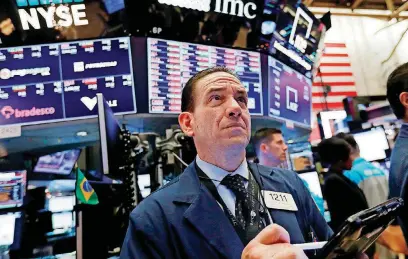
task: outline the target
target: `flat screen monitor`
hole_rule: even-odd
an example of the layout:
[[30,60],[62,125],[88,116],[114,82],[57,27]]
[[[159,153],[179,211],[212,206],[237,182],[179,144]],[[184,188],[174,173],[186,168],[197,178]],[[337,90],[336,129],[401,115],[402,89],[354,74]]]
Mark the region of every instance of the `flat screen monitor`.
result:
[[268,113],[270,117],[273,117],[279,120],[285,119],[283,120],[291,121],[297,125],[309,128],[311,127],[312,92],[312,83],[310,79],[279,61],[269,56],[268,66],[269,64],[268,79],[269,107]]
[[353,135],[359,147],[360,151],[360,156],[365,159],[369,161],[383,160],[387,158],[386,150],[390,149],[386,134],[383,127],[375,127],[366,131],[355,133]]
[[335,135],[336,133],[346,131],[348,130],[345,124],[346,124],[345,120],[347,116],[347,114],[345,110],[334,110],[330,111],[323,111],[318,113],[317,116],[321,138],[329,138]]
[[81,151],[80,149],[75,149],[71,150],[68,150],[54,153],[39,157],[39,158],[34,168],[33,172],[38,173],[45,173],[65,175],[69,175],[71,172],[74,166],[77,161]]
[[291,166],[294,171],[298,171],[312,170],[315,168],[314,163],[312,148],[310,143],[308,142],[296,142],[298,143],[294,143],[288,144],[288,148],[289,158]]
[[27,125],[45,121],[50,122],[83,118],[96,117],[97,113],[96,104],[96,94],[101,93],[105,95],[114,112],[120,114],[136,112],[133,73],[131,58],[130,37],[117,38],[103,39],[55,44],[35,45],[11,48],[0,48],[0,125],[18,124]]
[[249,50],[257,50],[271,54],[285,63],[311,78],[314,63],[318,58],[319,54],[317,50],[325,31],[325,26],[303,5],[298,1],[268,0],[196,0],[192,1],[186,0],[147,0],[143,1],[125,1],[126,9],[129,20],[129,32],[133,35],[155,37],[186,42],[210,44],[215,46],[236,47]]
[[310,171],[312,172],[308,172],[300,173],[299,176],[309,191],[319,210],[322,214],[323,215],[325,214],[324,201],[321,187],[318,174],[316,171]]
[[20,212],[15,212],[13,213],[1,214],[0,217],[0,247],[4,246],[17,248],[19,245],[20,233],[19,232],[21,228],[22,215],[24,215]]
[[103,94],[97,94],[98,116],[99,129],[100,137],[101,153],[102,163],[102,170],[104,174],[109,174],[113,176],[116,174],[121,164],[123,153],[123,147],[121,139],[121,129],[119,124],[115,117],[113,112],[104,98]]
[[48,211],[55,212],[73,211],[76,201],[75,196],[73,195],[69,196],[54,196],[50,197],[47,201],[47,207]]
[[181,42],[149,38],[147,47],[148,55],[149,113],[172,113],[177,114],[181,112],[181,95],[183,87],[192,76],[198,72],[213,66],[224,66],[236,72],[248,93],[248,108],[250,113],[254,115],[263,115],[261,64],[260,53],[242,50],[215,47],[211,46]]
[[53,213],[52,216],[52,226],[53,230],[67,230],[75,227],[75,221],[74,212],[71,211],[69,212]]
[[[278,14],[276,22],[273,15],[271,20],[269,17],[265,17],[262,26],[260,45],[276,58],[310,78],[312,77],[314,65],[321,55],[318,51],[321,40],[325,33],[325,26],[301,3],[283,5],[282,9],[277,9]],[[273,13],[276,9],[266,10]]]
[[19,207],[23,205],[23,201],[26,191],[26,171],[0,172],[0,209]]

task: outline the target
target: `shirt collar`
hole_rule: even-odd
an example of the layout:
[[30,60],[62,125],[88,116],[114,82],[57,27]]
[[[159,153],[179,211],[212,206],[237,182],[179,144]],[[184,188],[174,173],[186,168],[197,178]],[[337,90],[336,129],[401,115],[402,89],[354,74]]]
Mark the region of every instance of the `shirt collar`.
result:
[[216,187],[218,187],[223,178],[229,174],[234,175],[238,174],[242,176],[247,180],[248,180],[248,174],[249,174],[247,161],[245,157],[244,159],[240,166],[233,172],[229,172],[205,161],[203,161],[197,154],[196,161],[197,165],[213,182]]

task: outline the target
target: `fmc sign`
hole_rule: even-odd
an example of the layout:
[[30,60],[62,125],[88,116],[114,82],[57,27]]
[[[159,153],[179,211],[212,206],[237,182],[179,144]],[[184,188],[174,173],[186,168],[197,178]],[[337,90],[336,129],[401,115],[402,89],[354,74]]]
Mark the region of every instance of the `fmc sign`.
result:
[[23,30],[38,29],[42,29],[41,26],[40,19],[44,19],[46,23],[47,28],[52,28],[58,26],[65,27],[86,25],[89,23],[86,17],[84,0],[16,0],[16,3],[19,9],[18,10]]

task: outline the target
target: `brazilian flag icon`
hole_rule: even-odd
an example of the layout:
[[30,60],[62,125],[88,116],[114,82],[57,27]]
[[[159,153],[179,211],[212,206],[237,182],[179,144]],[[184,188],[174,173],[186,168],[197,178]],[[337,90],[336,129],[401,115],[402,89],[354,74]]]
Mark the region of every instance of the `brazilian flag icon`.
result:
[[92,187],[79,168],[78,168],[77,172],[76,189],[76,195],[78,200],[85,204],[88,204],[95,205],[99,203],[98,198],[96,193]]

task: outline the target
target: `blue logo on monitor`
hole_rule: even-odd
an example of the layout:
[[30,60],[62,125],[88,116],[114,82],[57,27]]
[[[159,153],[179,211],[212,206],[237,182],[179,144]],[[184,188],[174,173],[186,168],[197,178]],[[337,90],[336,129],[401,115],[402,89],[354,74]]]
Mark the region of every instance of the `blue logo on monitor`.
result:
[[75,3],[81,3],[85,0],[16,0],[17,6],[19,7],[36,6],[45,5],[56,4]]

